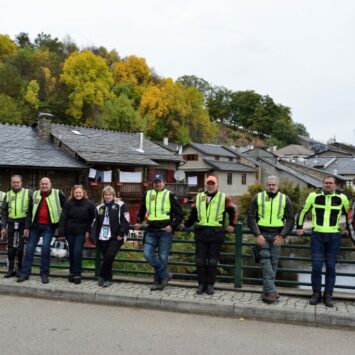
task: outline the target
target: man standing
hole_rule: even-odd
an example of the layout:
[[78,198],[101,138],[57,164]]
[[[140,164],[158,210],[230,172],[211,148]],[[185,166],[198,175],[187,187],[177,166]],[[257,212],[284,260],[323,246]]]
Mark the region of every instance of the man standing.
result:
[[50,179],[44,176],[40,181],[39,186],[40,189],[34,192],[32,202],[30,206],[30,210],[32,214],[29,237],[27,242],[26,253],[20,277],[17,280],[17,282],[22,282],[29,279],[31,271],[35,249],[41,235],[43,240],[42,244],[40,273],[41,277],[41,281],[45,284],[49,282],[50,252],[50,244],[54,235],[54,232],[59,220],[62,208],[65,202],[65,197],[63,193],[57,189],[53,189]]
[[[214,295],[214,283],[215,283],[221,248],[224,242],[226,232],[231,233],[235,232],[235,225],[237,221],[237,215],[235,206],[230,198],[218,191],[218,179],[214,176],[208,176],[205,182],[206,191],[198,193],[192,207],[189,217],[185,222],[185,226],[189,227],[196,223],[195,232],[196,254],[196,260],[198,287],[196,293],[201,295],[205,292],[209,295]],[[228,227],[224,226],[226,212],[228,215]]]
[[[162,175],[155,175],[153,183],[153,189],[148,191],[144,194],[140,209],[138,213],[138,218],[135,227],[137,229],[141,228],[141,223],[145,220],[147,212],[148,228],[144,240],[144,256],[149,263],[155,270],[153,283],[151,287],[151,291],[159,290],[163,290],[168,283],[171,277],[167,270],[168,268],[168,259],[172,243],[173,235],[173,230],[181,223],[183,216],[182,208],[175,194],[165,189],[165,183]],[[158,258],[155,250],[158,249]]]
[[279,179],[275,176],[267,176],[265,183],[265,191],[258,193],[251,202],[248,212],[247,223],[252,232],[256,238],[257,244],[260,249],[260,260],[263,278],[263,286],[262,301],[266,303],[274,303],[279,297],[275,284],[276,273],[282,244],[283,244],[286,236],[291,232],[294,222],[294,214],[292,204],[288,196],[278,191],[279,183]]
[[303,225],[305,217],[308,211],[312,209],[312,218],[313,230],[311,240],[312,273],[311,278],[313,294],[309,302],[312,305],[316,305],[322,301],[321,288],[323,263],[325,262],[326,268],[324,298],[323,297],[324,304],[328,307],[334,307],[332,297],[335,281],[336,258],[340,248],[341,238],[339,223],[341,215],[348,212],[350,203],[348,199],[344,194],[336,192],[336,179],[332,176],[326,176],[323,180],[323,188],[321,192],[314,192],[310,193],[297,219],[297,235],[304,235]]
[[1,225],[1,221],[2,209],[3,201],[5,197],[5,193],[2,191],[0,191],[0,232],[2,228]]
[[[28,189],[22,188],[22,177],[19,175],[13,175],[11,178],[11,190],[6,193],[2,205],[2,214],[1,223],[3,227],[1,234],[2,238],[8,238],[7,252],[8,254],[8,271],[3,277],[8,278],[15,276],[20,276],[24,249],[24,237],[28,238],[30,221],[29,212],[29,205],[32,195],[32,194]],[[15,266],[15,261],[17,255],[17,269]]]

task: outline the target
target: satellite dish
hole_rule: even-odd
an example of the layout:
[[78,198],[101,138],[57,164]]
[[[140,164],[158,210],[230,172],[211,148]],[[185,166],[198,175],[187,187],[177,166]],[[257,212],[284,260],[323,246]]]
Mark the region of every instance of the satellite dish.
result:
[[174,172],[174,177],[176,181],[180,181],[179,182],[184,180],[185,178],[185,172],[181,170],[178,170]]

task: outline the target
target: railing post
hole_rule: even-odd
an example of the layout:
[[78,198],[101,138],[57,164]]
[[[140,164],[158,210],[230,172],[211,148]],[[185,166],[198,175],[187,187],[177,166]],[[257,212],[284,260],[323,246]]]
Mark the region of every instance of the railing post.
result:
[[235,262],[234,277],[234,287],[237,288],[241,288],[242,286],[242,243],[243,237],[242,232],[243,228],[241,223],[237,223],[235,231],[235,259],[234,264]]

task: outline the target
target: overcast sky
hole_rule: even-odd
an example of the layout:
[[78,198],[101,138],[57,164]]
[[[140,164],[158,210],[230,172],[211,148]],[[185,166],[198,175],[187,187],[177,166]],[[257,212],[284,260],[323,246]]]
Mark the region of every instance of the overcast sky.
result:
[[323,141],[335,136],[337,141],[355,144],[355,0],[105,0],[0,0],[0,33],[9,34],[11,38],[21,32],[28,32],[32,41],[39,32],[47,33],[62,40],[68,34],[80,48],[89,45],[104,46],[108,49],[116,49],[122,57],[133,54],[145,58],[160,76],[176,78],[183,75],[197,75],[214,85],[223,86],[234,91],[241,90],[253,90],[262,95],[270,95],[276,102],[291,107],[293,120],[304,124],[313,138]]

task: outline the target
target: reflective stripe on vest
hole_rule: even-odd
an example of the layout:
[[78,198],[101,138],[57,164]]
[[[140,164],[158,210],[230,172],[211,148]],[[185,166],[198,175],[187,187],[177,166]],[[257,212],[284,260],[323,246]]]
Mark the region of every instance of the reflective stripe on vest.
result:
[[[49,212],[50,218],[52,224],[58,223],[62,209],[60,204],[59,191],[58,189],[52,189],[51,193],[50,195],[46,197],[46,200]],[[34,220],[39,204],[41,200],[40,190],[34,191],[33,198],[32,223]]]
[[161,191],[149,190],[146,195],[146,207],[148,214],[148,221],[153,221],[170,220],[170,211],[171,207],[170,200],[170,191],[165,189]]
[[216,194],[209,202],[207,205],[208,196],[203,192],[198,194],[196,198],[196,205],[198,216],[198,221],[197,225],[202,226],[219,227],[223,227],[223,214],[225,211],[225,202],[226,196],[224,193],[218,192]]
[[29,190],[27,189],[22,188],[19,192],[15,192],[11,190],[6,193],[6,200],[8,207],[8,217],[11,219],[25,218],[26,217],[28,213],[29,201]]
[[0,209],[3,202],[5,195],[5,193],[1,191],[0,192]]
[[258,216],[258,222],[257,222],[259,226],[268,227],[283,227],[284,223],[283,219],[286,203],[286,196],[278,191],[277,195],[273,198],[270,198],[265,191],[264,191],[257,194]]

